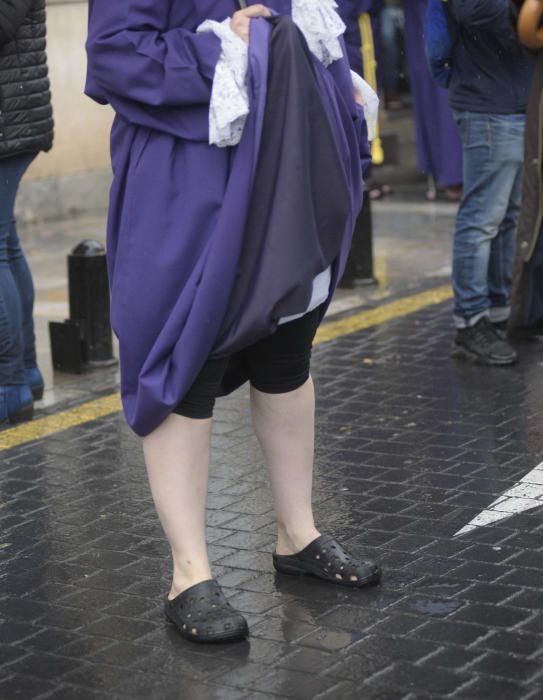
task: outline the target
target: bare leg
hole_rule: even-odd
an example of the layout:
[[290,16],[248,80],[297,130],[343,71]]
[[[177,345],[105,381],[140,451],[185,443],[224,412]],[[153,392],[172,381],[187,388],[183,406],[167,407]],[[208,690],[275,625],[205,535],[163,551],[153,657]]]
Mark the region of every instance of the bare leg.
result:
[[212,578],[205,538],[205,523],[211,431],[212,420],[195,420],[171,414],[160,427],[144,439],[143,444],[149,480],[153,497],[162,525],[171,545],[174,569],[170,600],[191,586]]
[[315,429],[315,399],[313,382],[310,378],[302,387],[290,393],[275,395],[262,393],[251,386],[251,404],[254,428],[262,448],[269,470],[278,524],[278,539],[276,553],[288,555],[296,553],[320,535],[315,526],[312,508],[312,495]]

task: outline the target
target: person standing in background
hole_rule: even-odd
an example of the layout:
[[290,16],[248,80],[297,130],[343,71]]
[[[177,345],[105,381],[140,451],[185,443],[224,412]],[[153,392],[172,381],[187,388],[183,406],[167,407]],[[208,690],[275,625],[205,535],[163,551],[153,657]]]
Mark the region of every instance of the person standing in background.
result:
[[53,122],[46,56],[46,31],[45,0],[0,0],[0,287],[0,423],[16,423],[33,418],[33,400],[41,398],[43,391],[43,379],[37,365],[33,318],[34,291],[31,273],[19,241],[14,214],[15,201],[20,182],[25,172],[40,151],[49,151],[53,142]]
[[379,65],[380,51],[380,32],[379,17],[384,5],[384,0],[338,0],[338,9],[339,13],[346,25],[345,40],[347,48],[347,54],[351,68],[361,76],[364,77],[364,68],[361,47],[362,40],[361,35],[359,21],[360,16],[367,13],[371,19],[377,64]]
[[543,0],[524,0],[519,18],[519,36],[527,48],[539,51],[528,105],[527,116],[525,148],[523,197],[519,221],[511,310],[508,329],[510,333],[523,330],[541,333],[543,329],[543,167],[542,159],[543,149]]
[[446,197],[452,201],[458,201],[461,195],[463,175],[462,168],[462,147],[459,133],[449,104],[447,91],[437,86],[434,82],[429,71],[425,52],[424,31],[428,0],[404,0],[406,50],[413,98],[419,169],[430,177],[430,181],[427,196],[430,200],[436,199],[436,183],[446,188]]
[[517,354],[504,337],[509,314],[515,239],[521,200],[524,153],[525,116],[532,73],[532,60],[518,40],[508,0],[480,0],[476,3],[459,0],[449,0],[445,5],[449,19],[458,35],[453,48],[450,99],[461,132],[464,152],[464,192],[457,219],[453,258],[454,319],[457,330],[454,349],[454,356],[489,365],[509,365],[517,360]]
[[386,0],[379,16],[381,48],[380,54],[381,62],[381,76],[383,87],[385,109],[390,110],[400,109],[402,105],[399,92],[400,76],[402,72],[402,61],[400,47],[398,41],[398,34],[400,23],[404,23],[401,8],[401,0]]
[[[380,16],[384,6],[384,0],[338,0],[338,11],[346,26],[344,37],[347,51],[347,55],[351,69],[366,80],[376,92],[380,91],[382,74],[380,69],[382,52],[381,48]],[[370,171],[366,183],[369,200],[377,200],[393,192],[389,184],[377,184],[371,177]],[[383,164],[384,156],[378,131],[372,146],[372,163],[377,166]]]

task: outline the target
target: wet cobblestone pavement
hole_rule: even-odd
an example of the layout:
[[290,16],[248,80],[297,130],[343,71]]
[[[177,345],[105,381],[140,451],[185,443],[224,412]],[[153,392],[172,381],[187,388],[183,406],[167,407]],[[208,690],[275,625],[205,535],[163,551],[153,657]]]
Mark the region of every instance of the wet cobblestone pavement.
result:
[[[248,616],[251,640],[226,647],[195,646],[182,640],[162,617],[161,598],[168,585],[169,557],[147,487],[140,445],[118,413],[0,453],[0,698],[188,700],[251,700],[280,697],[296,700],[412,700],[430,698],[538,700],[543,694],[543,504],[455,538],[455,534],[543,461],[543,345],[533,341],[520,346],[521,364],[511,369],[474,367],[452,361],[449,306],[446,302],[316,347],[313,372],[318,388],[318,448],[315,496],[318,524],[356,551],[372,554],[385,568],[382,585],[365,590],[345,590],[311,579],[280,577],[273,573],[274,518],[262,459],[251,430],[246,388],[218,404],[209,495],[208,534],[214,570],[232,603]],[[93,380],[94,396],[114,390],[115,374],[110,371]]]

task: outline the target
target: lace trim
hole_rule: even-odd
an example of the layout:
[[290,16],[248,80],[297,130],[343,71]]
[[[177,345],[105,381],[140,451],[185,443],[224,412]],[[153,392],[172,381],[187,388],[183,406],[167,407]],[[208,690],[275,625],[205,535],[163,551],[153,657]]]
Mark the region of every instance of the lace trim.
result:
[[231,21],[230,17],[222,22],[207,20],[197,28],[197,33],[212,32],[221,40],[221,53],[215,71],[212,88],[209,117],[209,142],[219,147],[235,146],[239,144],[249,111],[249,103],[247,83],[248,69],[248,49],[244,42],[231,28]]
[[[197,28],[197,33],[212,32],[221,40],[221,53],[217,63],[213,82],[209,118],[209,143],[220,147],[236,146],[240,141],[249,111],[249,103],[247,85],[248,61],[248,48],[241,38],[232,31],[230,17],[222,22],[207,20]],[[344,57],[340,39],[346,28],[337,11],[337,3],[333,0],[292,0],[292,18],[304,35],[313,54],[326,66]]]
[[292,19],[303,33],[313,54],[326,66],[342,58],[343,54],[343,49],[339,39],[344,34],[346,27],[337,11],[338,4],[334,0],[292,0]]

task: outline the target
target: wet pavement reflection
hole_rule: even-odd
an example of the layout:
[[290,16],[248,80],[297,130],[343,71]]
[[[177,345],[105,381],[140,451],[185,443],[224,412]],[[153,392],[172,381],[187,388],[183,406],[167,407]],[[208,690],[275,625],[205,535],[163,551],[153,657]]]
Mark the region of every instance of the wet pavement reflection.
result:
[[[314,374],[318,390],[318,441],[315,498],[318,523],[356,551],[374,556],[386,570],[382,585],[364,590],[340,589],[317,580],[279,576],[273,570],[274,518],[263,461],[250,426],[246,387],[218,404],[213,445],[208,518],[208,536],[214,571],[232,603],[246,614],[251,628],[251,640],[226,647],[194,646],[180,638],[162,616],[161,598],[168,584],[169,554],[148,491],[140,444],[117,414],[0,452],[0,698],[95,699],[257,700],[261,698],[399,700],[434,698],[535,700],[543,696],[543,508],[524,511],[456,538],[454,534],[543,460],[543,344],[522,343],[520,365],[500,370],[456,364],[450,357],[452,334],[447,302],[319,346],[315,349]],[[114,390],[118,378],[112,370],[86,378],[56,378],[55,397],[39,409],[44,414]],[[429,217],[413,209],[431,253],[419,266],[419,279],[435,283],[446,267],[448,252],[447,216]],[[402,233],[393,207],[378,212],[386,236],[390,290],[405,295],[412,284],[399,274]],[[416,229],[405,243],[405,260],[416,269]]]

